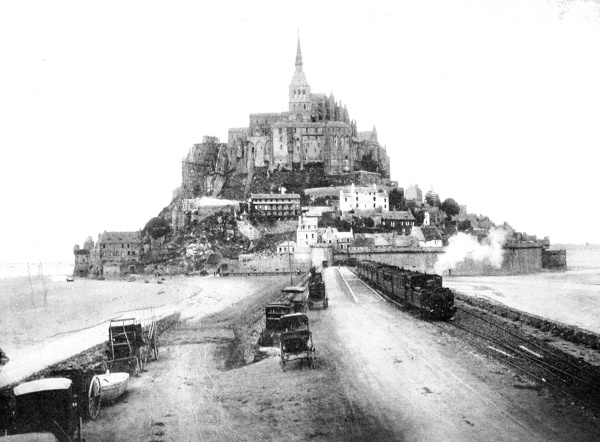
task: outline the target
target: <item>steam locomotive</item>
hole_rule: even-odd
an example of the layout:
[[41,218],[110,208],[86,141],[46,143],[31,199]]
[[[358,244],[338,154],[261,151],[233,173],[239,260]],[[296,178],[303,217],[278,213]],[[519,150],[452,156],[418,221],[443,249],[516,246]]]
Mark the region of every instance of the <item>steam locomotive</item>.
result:
[[417,272],[385,264],[368,261],[360,261],[357,265],[357,273],[359,277],[380,289],[393,299],[401,302],[406,305],[420,309],[421,315],[424,319],[436,319],[447,320],[453,317],[457,309],[454,305],[454,294],[450,289],[442,286],[442,277],[438,275]]
[[308,308],[312,310],[316,307],[319,307],[323,309],[328,309],[328,299],[326,293],[325,284],[322,278],[321,270],[314,267],[312,267],[310,271],[310,276],[308,284],[308,288],[309,292],[308,297]]

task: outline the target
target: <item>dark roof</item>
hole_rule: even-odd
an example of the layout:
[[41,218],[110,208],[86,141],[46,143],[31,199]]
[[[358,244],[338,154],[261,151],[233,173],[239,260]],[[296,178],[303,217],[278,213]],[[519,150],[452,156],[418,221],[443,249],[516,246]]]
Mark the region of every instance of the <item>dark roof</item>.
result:
[[410,220],[414,221],[415,219],[413,216],[410,211],[391,211],[387,213],[382,213],[382,217],[383,219],[404,220]]
[[141,242],[140,232],[107,232],[105,231],[97,242],[102,243],[137,243]]
[[436,227],[434,226],[421,226],[421,230],[425,239],[425,241],[441,240],[443,239],[440,233]]
[[250,199],[254,200],[255,199],[288,199],[300,199],[300,195],[298,194],[251,194]]

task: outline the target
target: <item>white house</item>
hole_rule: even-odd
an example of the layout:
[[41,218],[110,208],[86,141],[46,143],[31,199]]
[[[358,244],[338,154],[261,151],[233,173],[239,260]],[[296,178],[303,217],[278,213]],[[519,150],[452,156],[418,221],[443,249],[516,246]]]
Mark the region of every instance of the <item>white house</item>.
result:
[[317,232],[318,228],[318,218],[302,215],[298,219],[297,236],[297,240],[296,242],[298,247],[309,247],[310,245],[318,242],[318,236]]
[[352,229],[348,232],[337,232],[337,247],[341,250],[346,250],[352,245],[354,241],[354,237]]
[[334,249],[343,250],[347,250],[354,241],[354,236],[352,230],[348,232],[341,232],[336,228],[328,227],[319,229],[319,242],[325,244],[332,245]]
[[387,191],[383,189],[378,189],[376,183],[371,186],[357,187],[353,184],[348,188],[340,189],[340,209],[343,213],[352,210],[376,210],[389,211],[389,197]]
[[277,254],[293,254],[295,251],[296,247],[296,243],[292,241],[284,241],[276,245],[277,250]]
[[411,236],[417,239],[420,247],[443,247],[443,240],[441,234],[435,226],[412,226]]

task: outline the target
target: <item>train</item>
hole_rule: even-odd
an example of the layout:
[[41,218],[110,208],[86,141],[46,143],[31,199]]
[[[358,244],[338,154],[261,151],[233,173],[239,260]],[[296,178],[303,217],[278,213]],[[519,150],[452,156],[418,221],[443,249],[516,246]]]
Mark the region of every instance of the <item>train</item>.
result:
[[308,308],[312,310],[317,307],[324,309],[328,309],[328,299],[326,292],[325,284],[323,280],[321,270],[314,267],[312,267],[310,271],[310,277],[308,283]]
[[442,286],[442,277],[436,274],[423,273],[385,264],[369,261],[361,261],[357,263],[356,272],[359,277],[382,291],[393,300],[398,301],[406,305],[420,310],[421,316],[425,319],[450,320],[458,310],[454,303],[454,293],[448,288]]

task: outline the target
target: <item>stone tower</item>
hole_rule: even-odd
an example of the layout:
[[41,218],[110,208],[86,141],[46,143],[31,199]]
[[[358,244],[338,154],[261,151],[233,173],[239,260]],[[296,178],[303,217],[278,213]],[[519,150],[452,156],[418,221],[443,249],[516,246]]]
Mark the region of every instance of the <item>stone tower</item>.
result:
[[295,71],[289,86],[289,106],[290,118],[292,121],[305,122],[310,121],[312,103],[311,98],[310,86],[303,71],[303,63],[299,35],[298,37],[297,50],[295,66]]

